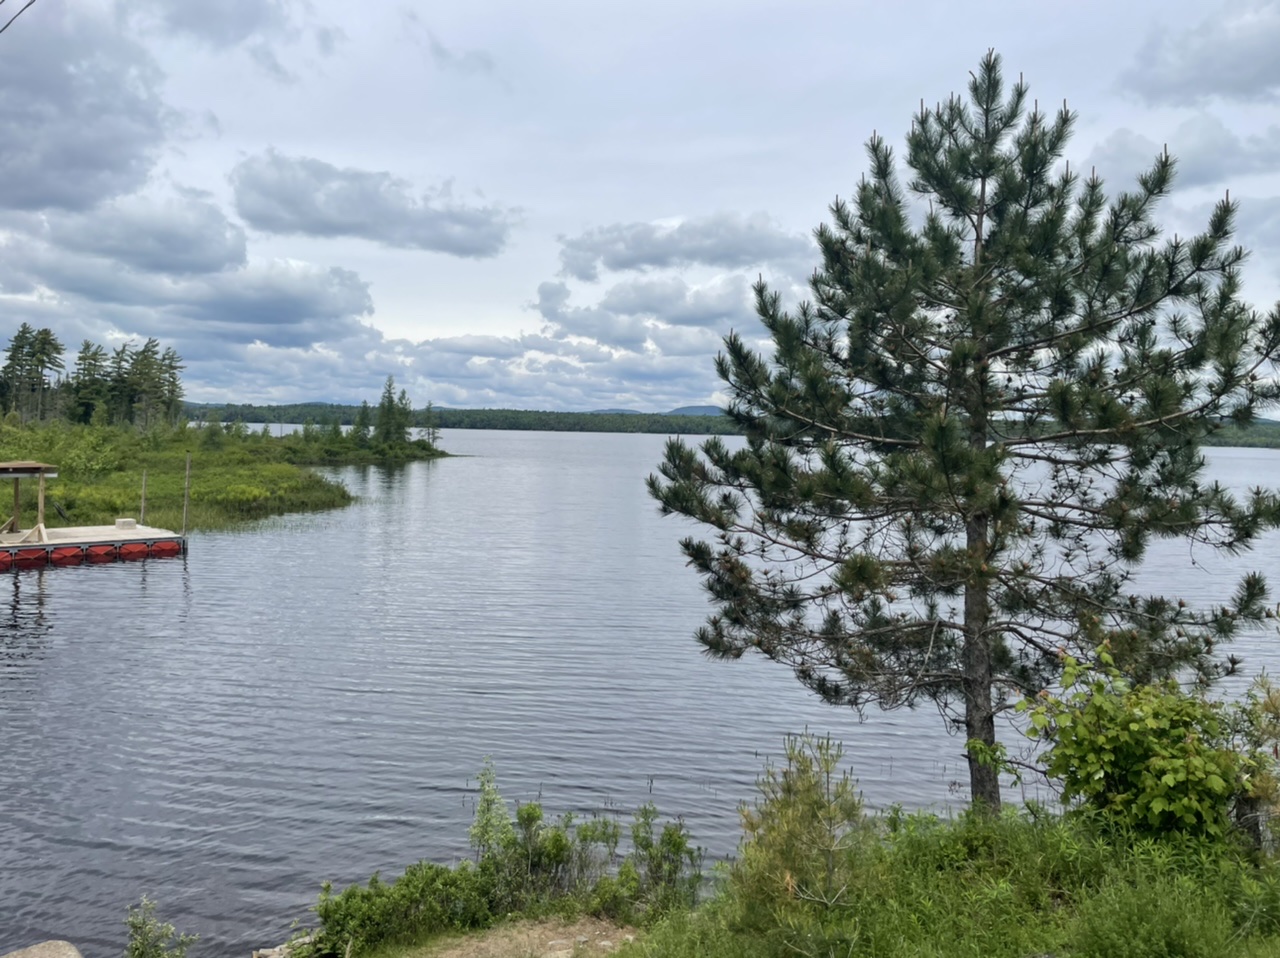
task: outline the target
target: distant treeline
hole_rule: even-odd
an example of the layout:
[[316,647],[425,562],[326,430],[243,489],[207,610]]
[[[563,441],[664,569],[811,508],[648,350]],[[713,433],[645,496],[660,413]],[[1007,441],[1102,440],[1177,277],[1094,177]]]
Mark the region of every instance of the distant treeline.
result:
[[150,338],[140,347],[130,340],[109,351],[87,339],[82,342],[70,373],[66,371],[66,347],[50,329],[21,324],[9,339],[0,368],[0,413],[15,415],[19,423],[59,420],[100,425],[133,425],[145,430],[159,424],[174,425],[183,413],[182,359],[172,347],[162,349],[158,339]]
[[[428,407],[414,412],[414,425],[442,429],[476,429],[679,434],[731,434],[737,431],[731,420],[722,415],[657,414],[622,412],[556,412],[501,409],[445,409]],[[359,410],[359,406],[317,403],[270,405],[235,404],[219,405],[187,403],[187,414],[191,419],[227,422],[282,423],[352,424]]]
[[[731,435],[739,432],[733,421],[724,415],[657,414],[625,412],[557,412],[502,409],[446,409],[430,407],[413,412],[413,425],[426,428],[638,433],[700,435]],[[352,405],[313,403],[274,405],[232,404],[221,405],[186,403],[186,412],[190,419],[226,422],[280,423],[353,424],[361,407]],[[1280,421],[1262,420],[1244,429],[1229,425],[1203,440],[1205,446],[1226,446],[1280,448]]]
[[1203,440],[1203,445],[1210,446],[1257,447],[1280,448],[1280,422],[1268,420],[1261,420],[1245,428],[1227,426]]

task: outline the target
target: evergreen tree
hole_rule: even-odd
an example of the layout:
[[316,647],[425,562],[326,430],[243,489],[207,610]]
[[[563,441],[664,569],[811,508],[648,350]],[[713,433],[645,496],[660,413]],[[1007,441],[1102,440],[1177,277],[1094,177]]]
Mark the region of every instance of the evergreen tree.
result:
[[423,421],[426,441],[433,447],[437,447],[439,443],[439,429],[435,409],[432,402],[428,401],[427,405],[424,412]]
[[390,374],[385,382],[383,391],[375,413],[373,428],[373,437],[375,442],[379,444],[387,444],[391,442],[394,434],[395,404],[394,379]]
[[1264,581],[1248,575],[1232,597],[1207,609],[1135,592],[1131,579],[1152,537],[1174,537],[1235,551],[1280,522],[1280,499],[1259,489],[1241,500],[1205,477],[1199,442],[1226,422],[1246,424],[1280,398],[1272,373],[1280,350],[1280,309],[1262,316],[1239,299],[1242,250],[1232,243],[1237,204],[1221,200],[1201,235],[1163,239],[1153,215],[1173,183],[1174,159],[1160,155],[1132,190],[1108,200],[1098,176],[1079,177],[1062,159],[1076,117],[1064,107],[1052,117],[1031,106],[1021,79],[1006,97],[998,57],[989,53],[969,84],[969,95],[920,111],[907,138],[908,191],[900,185],[891,149],[876,135],[868,142],[870,169],[851,206],[837,199],[816,235],[822,262],[811,281],[812,300],[788,311],[762,281],[755,306],[774,347],[768,360],[731,334],[716,364],[747,442],[739,451],[713,437],[697,451],[675,439],[649,488],[663,509],[709,526],[714,543],[691,537],[681,543],[718,607],[697,636],[712,654],[734,659],[752,649],[793,669],[800,681],[834,704],[891,708],[931,699],[967,738],[972,801],[993,811],[1000,804],[995,717],[1055,682],[1065,652],[1086,659],[1105,641],[1123,670],[1143,681],[1191,666],[1207,677],[1235,663],[1214,658],[1215,645],[1263,617]]
[[148,338],[142,346],[133,352],[127,373],[131,403],[129,418],[142,429],[148,429],[164,416],[166,374],[162,367],[159,343],[155,338]]
[[36,330],[24,321],[20,326],[11,339],[5,354],[5,363],[0,373],[5,384],[7,397],[6,409],[18,413],[20,419],[25,420],[28,414],[33,375],[33,352],[36,335]]
[[370,433],[372,422],[372,412],[367,400],[362,402],[354,418],[350,434],[350,438],[357,448],[367,448],[370,443]]
[[134,350],[132,341],[126,341],[112,351],[108,374],[108,403],[110,420],[117,425],[132,421],[134,396],[133,387],[130,375]]
[[175,425],[182,419],[184,390],[180,374],[185,367],[175,348],[167,347],[160,356],[158,371],[160,378],[158,389],[163,414],[169,425]]
[[395,389],[395,382],[393,376],[388,376],[373,421],[373,438],[376,443],[382,445],[404,445],[408,440],[408,431],[412,423],[412,409],[406,392],[401,390],[398,398]]
[[103,347],[85,338],[80,346],[71,379],[72,394],[68,412],[74,422],[88,423],[92,421],[99,406],[105,407],[108,400],[108,378],[107,353]]
[[49,373],[63,371],[64,365],[63,356],[65,352],[65,347],[52,331],[43,327],[34,334],[30,349],[30,364],[36,387],[36,417],[38,421],[45,418],[45,396],[52,384],[49,379]]
[[406,389],[400,389],[396,401],[395,431],[396,441],[400,444],[408,443],[410,436],[410,432],[413,426],[414,414],[411,401]]

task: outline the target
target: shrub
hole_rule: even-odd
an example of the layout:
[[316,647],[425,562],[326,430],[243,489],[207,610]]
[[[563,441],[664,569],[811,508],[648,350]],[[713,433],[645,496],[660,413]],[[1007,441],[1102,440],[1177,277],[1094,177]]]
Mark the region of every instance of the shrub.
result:
[[466,862],[453,869],[431,862],[420,862],[408,867],[402,875],[388,884],[374,874],[366,886],[352,885],[335,895],[328,883],[324,885],[315,911],[322,925],[313,942],[315,952],[327,955],[358,955],[374,946],[393,943],[410,943],[430,934],[484,927],[493,920],[489,907],[491,892],[488,875]]
[[1079,800],[1138,832],[1164,833],[1175,832],[1222,837],[1228,829],[1231,806],[1245,786],[1246,757],[1231,747],[1225,707],[1198,694],[1188,694],[1169,682],[1134,687],[1120,675],[1106,649],[1099,650],[1100,668],[1089,668],[1067,657],[1061,697],[1045,693],[1030,707],[1030,734],[1050,741],[1046,774],[1062,782],[1066,801]]
[[126,922],[129,937],[124,954],[125,958],[185,958],[188,947],[199,939],[196,935],[177,934],[173,924],[161,922],[155,915],[155,904],[144,895],[139,905],[129,907]]
[[1231,920],[1220,900],[1210,895],[1190,877],[1176,875],[1148,876],[1127,879],[1122,876],[1107,883],[1097,894],[1082,900],[1073,936],[1073,954],[1079,958],[1218,958],[1225,953],[1233,935]]
[[480,774],[475,816],[469,834],[477,859],[451,867],[423,861],[411,866],[393,882],[383,882],[376,873],[365,886],[352,885],[335,894],[326,882],[315,910],[320,924],[310,947],[313,955],[353,957],[385,944],[411,944],[442,932],[481,928],[504,916],[541,917],[554,912],[569,917],[584,913],[600,914],[622,921],[651,920],[674,909],[692,906],[700,883],[701,850],[694,847],[682,821],[659,823],[657,809],[650,803],[638,810],[631,832],[634,848],[619,864],[616,854],[622,830],[615,820],[598,817],[578,824],[570,813],[548,822],[539,803],[518,804],[514,822],[498,789],[493,764],[487,759]]

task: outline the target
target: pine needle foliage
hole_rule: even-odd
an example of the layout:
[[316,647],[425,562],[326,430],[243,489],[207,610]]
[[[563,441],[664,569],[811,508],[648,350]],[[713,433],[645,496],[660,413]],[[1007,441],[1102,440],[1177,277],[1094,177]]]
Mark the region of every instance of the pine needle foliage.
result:
[[649,487],[664,513],[684,515],[707,527],[710,541],[691,535],[681,545],[717,607],[698,637],[712,655],[733,659],[753,650],[793,669],[800,681],[832,703],[862,708],[934,702],[969,741],[971,798],[995,810],[1001,797],[993,763],[996,714],[1054,682],[1066,653],[1085,658],[1107,640],[1121,670],[1141,682],[1191,667],[1206,677],[1233,664],[1215,659],[1214,647],[1264,615],[1265,581],[1253,574],[1219,607],[1193,609],[1175,599],[1137,595],[1131,579],[1152,538],[1175,537],[1234,553],[1280,521],[1280,498],[1260,488],[1242,497],[1205,478],[1201,443],[1224,425],[1247,425],[1280,398],[1273,374],[1280,345],[1280,309],[1262,315],[1240,299],[1243,250],[1233,242],[1237,205],[1226,197],[1214,206],[1204,233],[1166,237],[1154,217],[1175,179],[1174,157],[1160,154],[1131,188],[1109,199],[1097,174],[1081,176],[1064,158],[1076,117],[1068,108],[1043,112],[1021,79],[1007,88],[994,51],[972,73],[967,94],[919,111],[906,140],[904,180],[891,147],[875,134],[867,144],[869,169],[851,202],[837,199],[815,235],[822,259],[811,280],[811,299],[790,310],[763,281],[756,285],[756,309],[773,348],[766,357],[737,332],[727,337],[716,367],[747,443],[739,450],[714,437],[697,448],[672,440]]

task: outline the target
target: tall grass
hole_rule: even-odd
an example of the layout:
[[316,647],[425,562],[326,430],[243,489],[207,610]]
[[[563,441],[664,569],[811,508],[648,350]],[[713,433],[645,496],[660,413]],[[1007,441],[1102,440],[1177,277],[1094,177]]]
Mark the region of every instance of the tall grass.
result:
[[1053,815],[1038,809],[1011,811],[998,818],[967,814],[951,820],[928,815],[862,816],[850,802],[843,821],[831,816],[841,804],[840,777],[827,775],[831,744],[798,739],[789,746],[788,767],[763,779],[761,801],[744,815],[750,829],[737,861],[723,870],[714,897],[694,912],[667,916],[625,953],[632,956],[703,956],[889,958],[932,956],[1138,958],[1280,955],[1280,869],[1231,840],[1133,834],[1090,815]]
[[[58,479],[48,481],[46,523],[50,526],[111,524],[118,517],[141,518],[143,471],[146,475],[146,524],[176,530],[181,529],[187,454],[192,458],[189,531],[227,528],[248,520],[287,513],[335,508],[350,504],[354,498],[345,487],[289,460],[288,449],[281,441],[261,436],[229,435],[216,444],[208,442],[199,430],[182,427],[139,433],[129,429],[56,423],[37,427],[0,425],[0,460],[39,460],[59,467]],[[37,489],[34,481],[23,482],[23,524],[28,527],[35,522]]]

